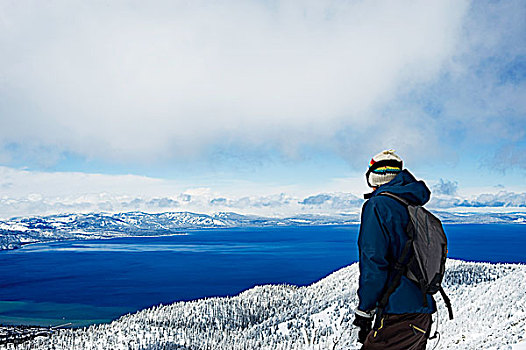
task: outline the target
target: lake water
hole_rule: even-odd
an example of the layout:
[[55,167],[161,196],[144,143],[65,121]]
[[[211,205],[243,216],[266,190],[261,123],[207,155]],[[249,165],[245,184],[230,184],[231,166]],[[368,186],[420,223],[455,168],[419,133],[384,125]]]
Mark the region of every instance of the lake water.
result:
[[[123,314],[156,304],[214,296],[234,295],[255,285],[286,283],[300,285],[307,285],[350,263],[357,261],[357,225],[345,226],[291,227],[220,229],[190,231],[183,235],[60,242],[28,245],[18,250],[0,252],[0,324],[25,324],[54,325],[71,322],[76,326],[109,321]],[[497,262],[526,262],[526,225],[446,225],[449,242],[449,257],[467,260]]]

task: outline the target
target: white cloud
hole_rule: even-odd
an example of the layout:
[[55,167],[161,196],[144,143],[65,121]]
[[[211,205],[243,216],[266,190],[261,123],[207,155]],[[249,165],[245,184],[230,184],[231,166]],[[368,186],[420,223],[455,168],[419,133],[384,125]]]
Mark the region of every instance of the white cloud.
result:
[[500,191],[495,194],[481,194],[475,197],[474,199],[462,202],[462,206],[485,207],[526,207],[526,193],[517,193],[504,191]]
[[363,203],[363,199],[356,196],[350,193],[321,193],[316,195],[308,196],[297,203],[307,207],[320,209],[321,208],[326,209],[341,210],[345,211],[353,208],[360,207]]
[[441,195],[433,196],[429,203],[429,207],[441,209],[457,209],[464,208],[469,209],[472,211],[477,211],[481,208],[510,208],[514,210],[524,211],[526,207],[526,193],[520,192],[500,191],[496,193],[482,193],[468,197],[445,195]]
[[109,175],[82,173],[26,171],[0,166],[0,193],[2,197],[17,198],[24,198],[61,197],[88,195],[99,196],[109,193],[122,196],[137,196],[145,193],[151,196],[182,191],[183,187],[173,182],[147,177],[132,175]]
[[[334,183],[341,184],[340,189],[345,188],[346,192],[330,192],[334,184],[329,183],[326,192],[317,188],[311,190],[290,188],[284,192],[282,187],[273,187],[265,184],[240,182],[241,186],[235,186],[235,181],[227,188],[196,187],[173,181],[129,175],[110,175],[56,172],[32,172],[0,167],[0,220],[18,216],[44,215],[62,213],[113,212],[141,211],[148,212],[187,211],[199,213],[211,213],[223,211],[277,217],[304,214],[325,214],[358,213],[363,202],[360,189],[350,186],[355,180],[336,179]],[[481,192],[471,195],[460,195],[450,191],[451,181],[441,181],[437,185],[446,187],[448,193],[434,191],[428,207],[435,209],[462,209],[478,211],[484,208],[512,208],[523,212],[526,207],[526,193],[493,188],[493,193]]]
[[[348,149],[367,150],[368,155],[382,148],[370,135],[399,146],[406,154],[417,153],[415,146],[431,149],[440,141],[433,120],[416,108],[405,106],[388,117],[381,111],[398,96],[435,80],[455,54],[468,5],[468,1],[391,1],[355,2],[309,0],[305,1],[198,1],[106,2],[65,1],[1,2],[0,7],[0,116],[2,123],[0,143],[5,147],[3,157],[24,157],[54,163],[58,153],[66,151],[90,158],[152,162],[176,156],[193,157],[218,144],[273,145],[292,156],[300,145],[339,145]],[[338,141],[335,135],[343,130],[346,136]]]
[[432,187],[432,192],[438,194],[453,196],[457,194],[458,186],[458,182],[449,180],[445,180],[445,181],[441,178],[438,183],[433,186]]

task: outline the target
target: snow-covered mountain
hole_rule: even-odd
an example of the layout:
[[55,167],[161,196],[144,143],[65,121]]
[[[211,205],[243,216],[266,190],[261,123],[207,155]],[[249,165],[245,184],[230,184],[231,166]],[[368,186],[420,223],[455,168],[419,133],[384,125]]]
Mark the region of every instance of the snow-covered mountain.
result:
[[100,213],[84,214],[65,214],[40,217],[15,218],[0,222],[0,249],[12,249],[17,248],[26,243],[72,239],[105,238],[128,236],[144,236],[176,234],[184,230],[210,228],[235,227],[254,227],[292,225],[312,225],[345,224],[357,223],[357,215],[349,214],[343,214],[338,216],[304,215],[282,219],[245,215],[223,212],[211,215],[182,212],[170,212],[155,214],[140,212],[128,212],[115,214]]
[[356,223],[357,215],[351,214],[344,214],[336,216],[304,215],[282,219],[237,214],[224,212],[211,215],[182,212],[171,212],[156,214],[152,214],[140,212],[129,212],[116,214],[99,213],[85,214],[68,214],[15,218],[8,220],[0,221],[0,249],[15,249],[26,243],[41,242],[71,239],[90,239],[129,236],[154,236],[181,233],[181,230],[230,227],[252,227],[275,226],[349,224]]
[[[238,214],[230,212],[222,212],[211,215],[182,212],[169,212],[154,214],[139,212],[127,212],[114,214],[101,213],[83,214],[66,214],[37,217],[23,217],[0,221],[0,250],[17,248],[26,243],[72,239],[105,238],[127,236],[162,235],[179,233],[183,230],[208,228],[237,227],[288,226],[295,225],[327,225],[336,224],[343,225],[359,223],[359,214],[319,215],[307,214],[284,218],[272,218]],[[446,223],[526,223],[526,213],[460,213],[438,212],[437,215]]]
[[[255,287],[236,296],[227,298],[212,298],[155,307],[124,316],[109,324],[96,325],[76,330],[60,330],[49,337],[39,337],[30,342],[19,345],[17,349],[209,349],[219,350],[254,349],[302,349],[306,350],[331,349],[359,349],[352,325],[353,311],[357,304],[356,294],[358,273],[358,264],[352,264],[307,287],[298,287],[287,285],[271,285]],[[450,321],[442,301],[437,295],[439,311],[432,328],[437,327],[441,335],[437,349],[516,349],[526,339],[526,265],[477,263],[449,260],[445,283],[445,288],[451,298],[456,318]],[[429,345],[434,347],[436,340],[431,340]]]

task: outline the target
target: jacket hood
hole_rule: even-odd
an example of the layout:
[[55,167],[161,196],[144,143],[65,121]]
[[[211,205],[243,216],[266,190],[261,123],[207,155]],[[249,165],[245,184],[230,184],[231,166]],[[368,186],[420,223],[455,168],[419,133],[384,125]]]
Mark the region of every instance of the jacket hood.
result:
[[390,192],[416,205],[423,205],[429,201],[431,192],[423,181],[417,181],[414,177],[408,170],[404,169],[392,180],[386,184],[381,186],[371,194],[371,197],[383,192]]

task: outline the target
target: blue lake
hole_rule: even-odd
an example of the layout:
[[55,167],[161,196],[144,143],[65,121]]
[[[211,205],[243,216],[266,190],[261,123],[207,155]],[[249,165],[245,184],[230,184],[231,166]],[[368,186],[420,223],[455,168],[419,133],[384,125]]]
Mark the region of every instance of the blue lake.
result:
[[[27,324],[54,325],[71,322],[75,326],[109,321],[123,314],[156,304],[214,296],[234,295],[255,285],[286,283],[300,285],[307,285],[350,263],[357,261],[357,225],[345,226],[289,227],[222,229],[188,231],[183,235],[60,242],[28,245],[18,250],[0,252],[0,324]],[[466,260],[496,262],[526,262],[526,225],[446,225],[449,242],[449,256]]]

